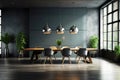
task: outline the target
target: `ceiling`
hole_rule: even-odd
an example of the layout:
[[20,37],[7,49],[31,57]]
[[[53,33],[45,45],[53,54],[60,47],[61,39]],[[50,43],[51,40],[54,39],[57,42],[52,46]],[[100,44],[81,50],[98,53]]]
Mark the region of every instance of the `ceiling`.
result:
[[19,7],[17,8],[21,7],[25,8],[36,7],[83,7],[94,8],[98,7],[106,1],[107,0],[0,0],[0,8],[9,7]]

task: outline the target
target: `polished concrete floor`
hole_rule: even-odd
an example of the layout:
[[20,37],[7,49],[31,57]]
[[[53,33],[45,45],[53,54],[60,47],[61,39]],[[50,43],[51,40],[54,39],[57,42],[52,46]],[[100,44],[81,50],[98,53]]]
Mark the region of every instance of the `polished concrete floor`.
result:
[[49,62],[46,63],[48,64],[42,64],[42,61],[39,61],[32,63],[29,61],[29,58],[0,58],[0,80],[120,80],[120,66],[115,64],[99,58],[93,58],[93,63],[91,64],[82,62],[82,61],[78,64],[75,63],[73,58],[72,64],[68,64],[67,62],[67,60],[65,64],[63,64],[59,63],[60,60],[52,62],[55,64],[49,64]]

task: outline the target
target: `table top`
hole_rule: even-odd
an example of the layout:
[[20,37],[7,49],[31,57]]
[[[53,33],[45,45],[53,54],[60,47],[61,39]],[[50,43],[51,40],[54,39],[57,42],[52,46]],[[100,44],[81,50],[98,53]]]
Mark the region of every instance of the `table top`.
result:
[[[40,50],[44,50],[44,48],[26,48],[23,50],[27,51]],[[60,51],[64,48],[51,48],[52,50],[56,51]],[[97,48],[85,48],[89,51],[93,51],[97,50]],[[76,51],[80,49],[78,48],[69,48],[73,51]]]

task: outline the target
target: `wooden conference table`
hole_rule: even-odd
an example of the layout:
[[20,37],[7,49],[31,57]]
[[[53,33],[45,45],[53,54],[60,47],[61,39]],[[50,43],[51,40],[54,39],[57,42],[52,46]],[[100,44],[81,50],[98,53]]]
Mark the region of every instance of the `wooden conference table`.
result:
[[[23,50],[29,51],[40,50],[44,50],[44,48],[26,48]],[[52,48],[53,51],[60,51],[64,48]],[[85,48],[89,51],[94,51],[98,49],[95,48]],[[78,48],[69,48],[73,51],[78,51],[80,49]]]
[[[28,51],[40,50],[44,50],[44,48],[26,48],[23,50]],[[86,48],[88,52],[89,51],[96,51],[98,49],[94,48]],[[60,51],[64,48],[50,48],[54,51]],[[80,49],[78,48],[70,48],[72,52],[73,51],[78,51]],[[90,63],[92,63],[92,59],[91,56],[87,56],[89,60]]]

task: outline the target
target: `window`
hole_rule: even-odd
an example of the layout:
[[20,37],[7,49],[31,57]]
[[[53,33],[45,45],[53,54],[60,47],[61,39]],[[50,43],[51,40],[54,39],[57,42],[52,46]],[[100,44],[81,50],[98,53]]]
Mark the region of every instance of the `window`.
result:
[[[0,11],[0,41],[1,39],[1,9]],[[1,53],[1,40],[0,42],[0,55]]]
[[120,45],[120,29],[119,25],[120,27],[119,16],[119,9],[118,5],[119,1],[118,3],[119,0],[114,0],[110,2],[101,8],[101,25],[100,30],[101,30],[100,34],[101,38],[100,43],[101,47],[100,45],[101,49],[115,50],[114,49],[114,48],[116,45]]
[[109,4],[108,7],[108,13],[112,12],[112,4]]
[[115,1],[113,4],[113,10],[119,9],[118,8],[118,1]]
[[111,21],[112,23],[112,14],[109,14],[107,19],[109,24]]
[[118,11],[117,11],[113,13],[113,21],[117,21],[118,19]]

